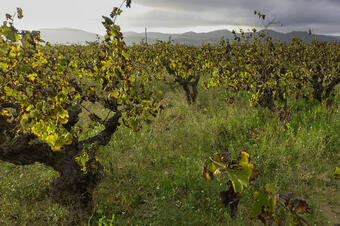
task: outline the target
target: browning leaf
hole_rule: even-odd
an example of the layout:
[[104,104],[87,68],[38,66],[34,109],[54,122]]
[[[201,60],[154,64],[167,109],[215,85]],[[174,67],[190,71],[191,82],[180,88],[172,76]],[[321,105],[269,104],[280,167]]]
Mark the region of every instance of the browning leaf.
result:
[[220,154],[216,153],[212,155],[207,159],[203,165],[203,170],[202,174],[205,179],[209,181],[213,179],[215,174],[226,174],[228,178],[232,184],[235,193],[240,193],[249,185],[250,179],[255,179],[258,173],[255,169],[254,171],[255,166],[249,162],[249,154],[243,150],[240,154],[238,161],[229,161],[229,154]]
[[212,181],[214,178],[214,176],[212,172],[208,171],[207,167],[207,163],[206,161],[203,165],[203,167],[202,176],[208,181]]
[[228,159],[229,155],[230,154],[220,154],[216,153],[212,155],[204,162],[203,167],[203,169],[202,174],[205,179],[209,181],[213,180],[214,176],[214,174],[221,172],[221,169],[226,169],[229,165]]
[[7,13],[6,15],[5,15],[7,20],[13,19],[12,18],[12,16],[11,15]]
[[287,207],[293,212],[297,214],[299,214],[310,213],[310,209],[309,206],[305,200],[298,199],[294,199],[289,201]]

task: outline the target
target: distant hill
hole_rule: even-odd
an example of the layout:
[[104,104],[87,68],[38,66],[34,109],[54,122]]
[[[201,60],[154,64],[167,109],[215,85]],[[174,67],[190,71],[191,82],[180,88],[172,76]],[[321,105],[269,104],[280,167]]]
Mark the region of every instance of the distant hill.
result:
[[[216,30],[216,31],[201,33],[189,32],[181,34],[171,34],[157,33],[151,32],[147,33],[148,39],[148,43],[152,44],[157,40],[164,41],[168,41],[170,36],[175,43],[189,44],[193,45],[197,45],[209,43],[217,43],[222,37],[225,39],[233,40],[234,36],[231,31],[227,30]],[[318,41],[333,41],[334,39],[340,42],[340,36],[331,36],[315,34],[310,35],[306,32],[295,31],[287,33],[283,33],[270,30],[263,30],[260,32],[270,35],[274,39],[278,39],[283,42],[290,42],[294,36],[295,36],[308,43],[312,41],[313,37],[316,36]],[[145,33],[126,32],[124,35],[128,44],[139,43],[143,40],[145,40]]]
[[[198,33],[194,32],[188,32],[180,34],[170,34],[154,32],[147,32],[148,39],[148,43],[152,44],[158,40],[163,41],[168,41],[170,37],[175,43],[179,43],[193,45],[199,45],[209,43],[217,43],[222,37],[225,39],[233,40],[234,37],[231,31],[227,30],[217,30],[215,31]],[[85,44],[87,40],[90,42],[98,40],[98,38],[103,41],[103,36],[81,30],[76,29],[64,28],[58,29],[41,29],[41,36],[43,40],[48,41],[53,44]],[[333,36],[321,35],[317,34],[310,35],[306,32],[296,31],[285,33],[278,32],[271,30],[261,30],[265,33],[270,35],[274,39],[278,39],[284,42],[289,42],[295,36],[309,43],[313,38],[313,36],[317,36],[317,40],[328,41],[333,41],[334,39],[340,42],[340,36]],[[129,45],[133,44],[133,43],[137,44],[146,39],[144,33],[128,32],[124,32],[125,41]]]
[[334,40],[338,40],[336,41],[340,42],[340,36],[331,36],[316,34],[309,35],[307,32],[297,31],[286,33],[277,32],[272,30],[262,30],[261,32],[265,33],[272,37],[274,39],[278,39],[283,42],[290,42],[294,36],[298,37],[299,39],[303,40],[308,43],[310,43],[313,39],[314,36],[316,36],[317,40],[322,41],[326,41],[331,42]]
[[58,28],[56,29],[40,29],[42,39],[51,43],[52,44],[78,44],[85,45],[87,41],[90,42],[97,41],[98,37],[102,40],[103,40],[103,36],[92,33],[77,29],[65,28]]
[[[218,41],[223,37],[226,39],[231,39],[234,37],[232,33],[228,30],[219,30],[215,31],[204,33],[188,32],[180,34],[169,34],[163,33],[149,32],[147,33],[148,43],[152,44],[158,40],[161,41],[168,41],[170,37],[176,43],[188,44],[193,45],[199,45],[203,44],[216,42]],[[145,40],[145,33],[127,32],[125,32],[124,35],[126,39],[127,44],[139,43],[143,40]]]

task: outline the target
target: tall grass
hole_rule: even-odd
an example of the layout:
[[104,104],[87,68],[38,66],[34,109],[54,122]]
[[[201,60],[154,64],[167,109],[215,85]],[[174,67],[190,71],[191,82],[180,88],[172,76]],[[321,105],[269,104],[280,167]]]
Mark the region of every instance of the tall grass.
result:
[[[206,182],[201,175],[202,163],[211,153],[228,151],[236,157],[241,150],[247,150],[260,172],[257,182],[261,184],[272,183],[281,191],[290,191],[309,202],[313,212],[306,218],[314,225],[333,225],[340,222],[338,206],[340,207],[339,182],[334,180],[332,174],[339,162],[340,142],[340,113],[339,108],[340,96],[338,91],[335,107],[327,109],[316,103],[303,100],[292,101],[292,119],[286,124],[281,123],[274,114],[264,109],[249,107],[246,93],[237,94],[234,104],[227,104],[224,100],[225,91],[221,89],[201,90],[197,102],[189,107],[181,90],[176,87],[165,91],[164,108],[152,123],[144,125],[143,129],[135,133],[126,128],[122,127],[113,135],[110,143],[107,147],[100,149],[99,158],[105,167],[104,178],[94,194],[95,208],[91,219],[84,219],[83,225],[110,225],[111,219],[114,225],[252,225],[260,222],[248,220],[247,215],[252,203],[251,197],[252,189],[247,190],[246,196],[240,203],[239,213],[236,219],[231,219],[218,197],[218,193],[227,187],[224,179]],[[55,172],[39,164],[23,167],[0,162],[0,225],[66,225],[72,223],[72,217],[65,208],[52,203],[48,197],[48,183],[56,176]],[[94,135],[100,128],[95,127],[84,132],[83,137]],[[87,121],[84,113],[83,124]]]

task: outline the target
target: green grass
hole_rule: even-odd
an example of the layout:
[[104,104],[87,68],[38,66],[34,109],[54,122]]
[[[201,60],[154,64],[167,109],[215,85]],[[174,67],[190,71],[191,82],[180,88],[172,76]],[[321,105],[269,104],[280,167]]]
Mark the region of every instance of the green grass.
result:
[[[224,93],[222,89],[201,90],[196,104],[188,106],[181,89],[166,90],[164,102],[165,108],[151,124],[145,124],[142,130],[135,133],[126,128],[122,127],[114,134],[110,143],[107,147],[100,149],[99,158],[105,168],[103,181],[96,190],[94,196],[95,208],[90,220],[84,220],[83,224],[97,225],[100,221],[108,224],[113,217],[113,225],[260,225],[259,221],[246,218],[253,201],[250,197],[253,191],[251,188],[246,191],[245,198],[240,202],[239,213],[236,219],[231,219],[218,197],[219,192],[226,189],[226,181],[222,179],[206,182],[201,175],[203,161],[212,153],[230,151],[235,158],[242,149],[249,152],[260,173],[257,183],[261,184],[272,183],[282,192],[289,191],[294,192],[295,196],[306,200],[311,205],[312,213],[306,217],[312,225],[333,225],[340,222],[339,212],[340,200],[339,192],[340,182],[333,179],[333,171],[339,163],[340,141],[340,98],[338,94],[335,106],[331,109],[326,109],[317,103],[300,100],[292,102],[292,120],[284,126],[271,112],[258,108],[250,108],[245,93],[238,94],[233,105],[224,102]],[[23,167],[0,162],[0,225],[69,225],[72,218],[64,208],[52,203],[48,197],[48,184],[57,174],[39,164]],[[100,128],[96,127],[84,133],[84,138],[96,133]],[[83,119],[86,124],[85,115]]]

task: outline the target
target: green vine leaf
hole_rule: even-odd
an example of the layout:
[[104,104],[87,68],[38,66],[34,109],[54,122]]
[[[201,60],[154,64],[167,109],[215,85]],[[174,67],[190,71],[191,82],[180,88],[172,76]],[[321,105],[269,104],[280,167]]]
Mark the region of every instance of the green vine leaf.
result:
[[252,174],[252,173],[255,168],[253,164],[249,162],[249,154],[246,152],[242,151],[240,154],[239,160],[238,164],[234,165],[232,165],[233,169],[227,170],[226,171],[233,186],[235,192],[237,192],[241,193],[249,184],[250,178]]
[[1,34],[2,32],[4,36],[8,39],[13,42],[18,42],[20,40],[20,36],[18,35],[16,31],[9,27],[5,26],[3,27],[2,28]]
[[240,154],[238,162],[234,163],[234,161],[228,161],[228,155],[224,154],[220,154],[216,153],[210,156],[205,162],[203,166],[203,170],[202,174],[205,179],[209,181],[213,180],[215,175],[223,174],[227,175],[232,184],[233,189],[237,193],[241,193],[249,184],[252,175],[254,175],[255,169],[255,165],[249,162],[249,154],[243,150]]
[[250,219],[251,218],[255,218],[261,216],[261,218],[265,218],[263,217],[267,215],[267,212],[272,212],[275,210],[277,202],[278,195],[270,195],[267,190],[263,188],[259,191],[254,192],[253,197],[253,198],[255,201],[254,205],[249,214]]
[[338,167],[337,166],[334,172],[334,178],[338,180],[340,180],[340,168]]

